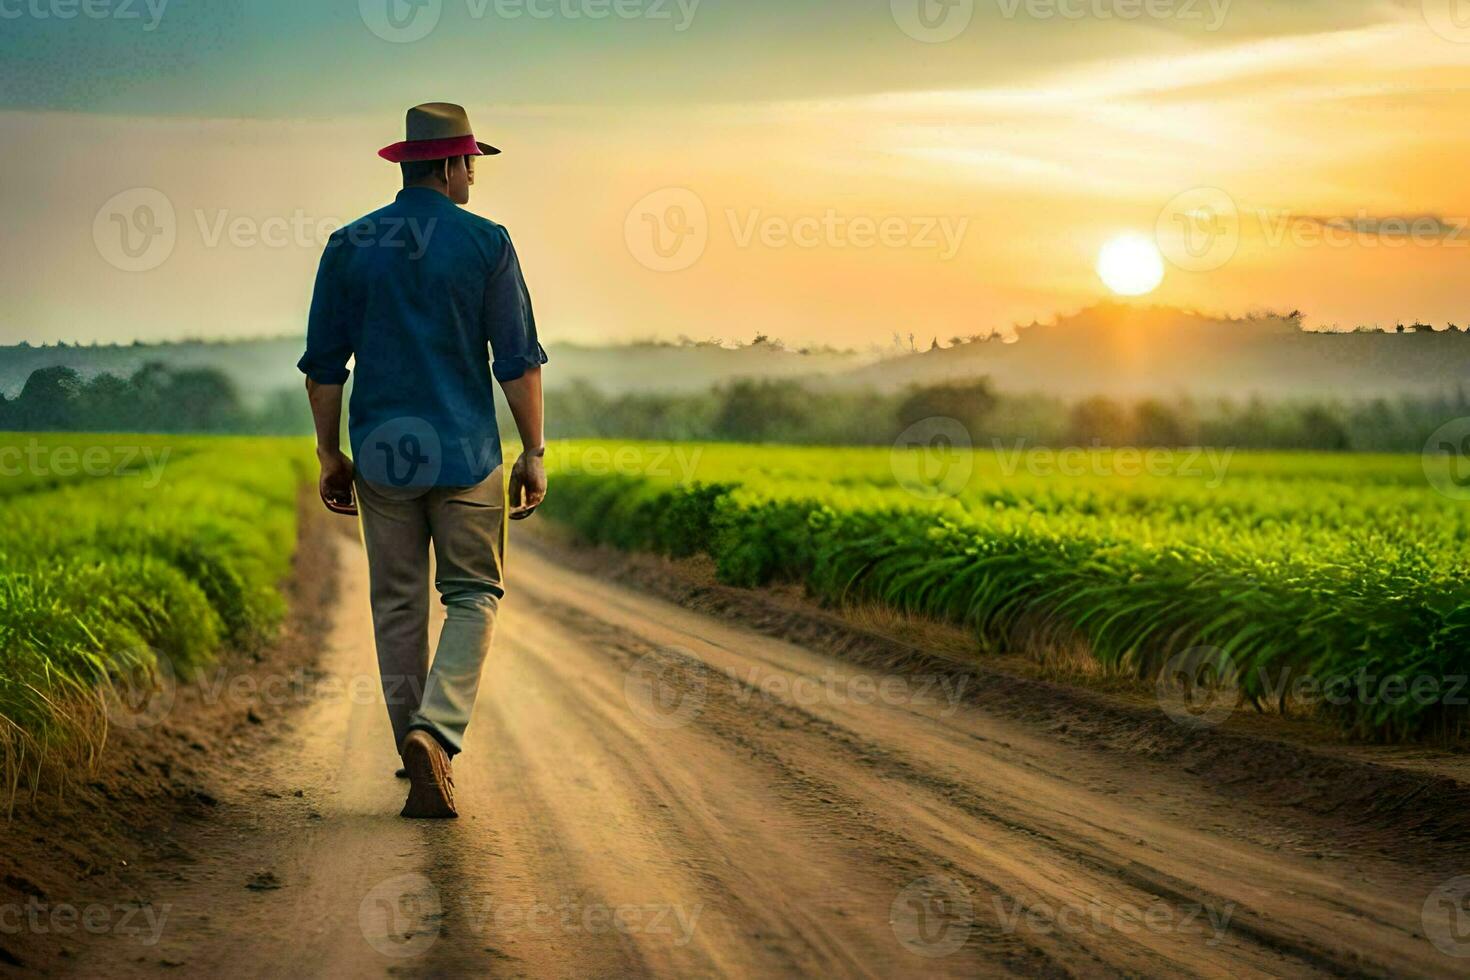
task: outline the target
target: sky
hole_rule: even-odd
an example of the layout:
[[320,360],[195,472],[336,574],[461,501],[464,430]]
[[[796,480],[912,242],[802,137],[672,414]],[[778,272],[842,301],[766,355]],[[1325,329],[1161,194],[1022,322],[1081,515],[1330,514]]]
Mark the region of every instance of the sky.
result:
[[0,342],[106,342],[300,333],[318,256],[331,229],[390,200],[400,180],[376,149],[402,138],[404,109],[423,100],[464,103],[481,138],[506,150],[480,165],[471,209],[506,225],[517,244],[546,339],[586,343],[660,337],[747,339],[760,332],[795,343],[863,347],[913,332],[923,339],[973,335],[1074,310],[1112,295],[1095,270],[1099,250],[1123,234],[1149,238],[1166,260],[1159,288],[1134,300],[1230,314],[1300,308],[1316,328],[1470,321],[1470,298],[1460,297],[1470,246],[1470,188],[1461,176],[1470,146],[1470,8],[1463,0],[360,0],[0,0]]

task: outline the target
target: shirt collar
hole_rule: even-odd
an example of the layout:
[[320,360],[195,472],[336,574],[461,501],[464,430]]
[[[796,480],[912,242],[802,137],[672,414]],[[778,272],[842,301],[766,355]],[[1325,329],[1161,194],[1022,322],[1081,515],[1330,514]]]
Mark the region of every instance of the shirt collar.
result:
[[428,203],[440,203],[453,204],[447,195],[428,187],[409,187],[399,190],[394,201],[399,202]]

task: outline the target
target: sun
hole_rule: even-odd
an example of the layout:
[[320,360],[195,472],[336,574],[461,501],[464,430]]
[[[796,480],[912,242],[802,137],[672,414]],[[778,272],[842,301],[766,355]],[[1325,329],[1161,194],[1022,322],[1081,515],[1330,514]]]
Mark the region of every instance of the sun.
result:
[[1116,294],[1123,296],[1139,296],[1153,292],[1162,282],[1165,272],[1163,259],[1155,243],[1145,236],[1137,233],[1127,233],[1112,238],[1100,250],[1096,266],[1097,274],[1106,286]]

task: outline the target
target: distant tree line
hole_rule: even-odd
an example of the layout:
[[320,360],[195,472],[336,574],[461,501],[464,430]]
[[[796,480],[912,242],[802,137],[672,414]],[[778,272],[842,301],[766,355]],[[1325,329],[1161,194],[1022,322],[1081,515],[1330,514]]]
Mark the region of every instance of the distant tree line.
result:
[[[912,424],[935,417],[960,420],[976,445],[1025,443],[1040,446],[1209,446],[1287,450],[1420,452],[1429,436],[1447,420],[1470,415],[1470,397],[1464,389],[1441,397],[1353,400],[1116,399],[1102,396],[1070,401],[1051,396],[1001,394],[985,378],[959,383],[917,386],[892,393],[783,380],[738,380],[706,391],[685,394],[639,393],[608,395],[584,381],[547,391],[547,425],[550,438],[624,438],[830,445],[890,445]],[[213,368],[177,369],[150,363],[127,378],[103,373],[87,379],[67,366],[34,370],[16,398],[0,397],[0,431],[92,431],[309,435],[313,429],[306,400],[297,387],[278,390],[256,406],[247,405],[228,376]],[[501,412],[501,420],[510,435],[509,412]]]
[[1101,396],[1072,401],[1050,396],[1000,394],[986,378],[962,383],[912,387],[895,393],[827,387],[786,380],[740,380],[702,393],[605,395],[585,382],[547,392],[547,426],[551,438],[629,438],[839,445],[889,445],[912,424],[933,417],[955,418],[965,426],[977,446],[1024,441],[1037,446],[1209,446],[1289,450],[1420,452],[1433,432],[1451,418],[1470,416],[1470,397],[1464,389],[1442,397],[1355,400],[1119,399]]
[[53,366],[32,371],[18,396],[8,399],[0,394],[0,431],[98,431],[181,433],[302,434],[313,430],[304,397],[297,391],[275,393],[261,406],[252,409],[244,403],[234,383],[222,372],[213,368],[172,368],[152,362],[125,378],[103,372],[87,379],[71,367]]

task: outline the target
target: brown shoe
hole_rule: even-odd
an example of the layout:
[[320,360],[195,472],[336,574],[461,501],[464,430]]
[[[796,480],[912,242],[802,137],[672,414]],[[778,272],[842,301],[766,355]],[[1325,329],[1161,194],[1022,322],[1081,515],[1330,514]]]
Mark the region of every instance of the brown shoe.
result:
[[410,783],[410,791],[400,816],[415,819],[445,819],[458,817],[455,807],[449,757],[437,740],[423,730],[413,730],[405,738],[401,752]]

